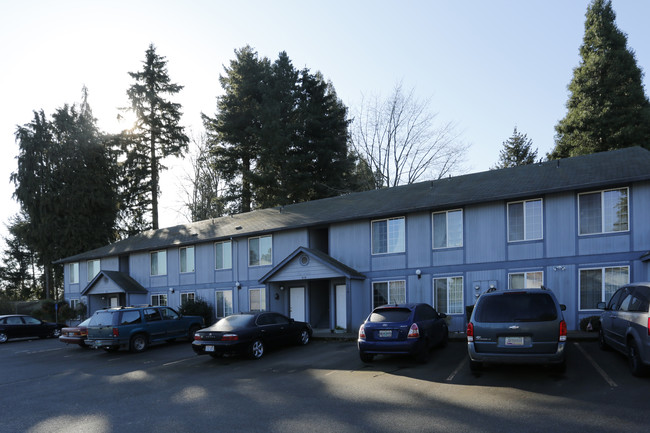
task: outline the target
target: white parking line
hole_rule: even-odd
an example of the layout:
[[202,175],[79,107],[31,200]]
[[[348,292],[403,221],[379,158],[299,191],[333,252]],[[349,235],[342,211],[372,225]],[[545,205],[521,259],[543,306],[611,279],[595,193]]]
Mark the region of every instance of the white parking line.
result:
[[463,368],[466,363],[468,358],[466,357],[464,357],[460,363],[454,371],[447,377],[446,381],[450,382],[451,381],[453,380],[456,375],[457,375],[461,368]]
[[577,342],[572,343],[577,347],[592,365],[596,370],[611,387],[617,387],[617,385],[607,374],[595,361]]

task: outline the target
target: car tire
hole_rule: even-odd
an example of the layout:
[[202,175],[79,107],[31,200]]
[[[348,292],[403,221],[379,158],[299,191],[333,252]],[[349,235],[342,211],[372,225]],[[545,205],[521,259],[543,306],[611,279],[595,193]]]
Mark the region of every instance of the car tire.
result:
[[440,341],[439,347],[442,348],[446,347],[448,345],[449,337],[449,332],[447,328],[445,328],[443,337],[441,343]]
[[148,347],[148,343],[146,335],[142,334],[137,334],[131,337],[129,348],[132,353],[140,353],[145,351]]
[[473,372],[477,372],[481,371],[483,367],[483,363],[482,362],[474,361],[470,359],[469,362],[469,366],[471,371]]
[[567,368],[567,363],[565,358],[561,363],[551,365],[551,369],[554,373],[563,374],[565,373]]
[[118,348],[114,347],[104,347],[102,348],[105,352],[110,353],[117,352],[118,350]]
[[57,338],[61,335],[61,331],[60,329],[56,329],[52,332],[51,337],[56,338]]
[[360,351],[359,354],[361,361],[365,363],[369,363],[373,361],[374,357],[374,355],[373,354],[369,354],[365,352]]
[[262,341],[258,339],[253,341],[250,346],[249,350],[249,354],[252,359],[259,359],[263,356],[264,352],[264,345]]
[[627,351],[628,357],[628,362],[631,371],[634,376],[644,376],[646,373],[646,368],[641,359],[639,355],[638,349],[635,341],[631,339],[628,343]]
[[7,342],[8,338],[8,335],[6,333],[2,332],[0,332],[0,344]]
[[191,341],[193,341],[196,333],[199,329],[201,329],[200,327],[196,325],[192,325],[189,329],[188,334],[188,339]]
[[604,351],[609,351],[610,347],[607,343],[605,339],[603,329],[602,331],[602,327],[599,331],[598,338],[598,344],[600,349]]
[[308,344],[310,340],[310,336],[309,332],[307,328],[305,328],[301,330],[299,337],[298,344],[301,345],[306,345]]

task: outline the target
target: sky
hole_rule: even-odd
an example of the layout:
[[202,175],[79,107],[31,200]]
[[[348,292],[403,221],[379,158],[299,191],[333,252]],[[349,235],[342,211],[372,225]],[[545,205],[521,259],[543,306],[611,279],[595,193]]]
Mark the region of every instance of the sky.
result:
[[[118,108],[128,106],[127,89],[134,82],[127,73],[140,71],[148,45],[154,43],[158,54],[166,57],[170,80],[185,87],[170,99],[182,105],[182,122],[191,136],[204,132],[200,113],[215,116],[217,98],[222,92],[218,79],[233,58],[235,50],[250,44],[260,56],[276,60],[278,53],[285,50],[295,66],[321,72],[334,86],[339,97],[353,114],[364,97],[388,96],[398,83],[429,103],[439,125],[453,121],[463,143],[471,146],[462,173],[485,171],[497,163],[499,152],[516,127],[529,138],[542,157],[554,147],[555,124],[567,113],[568,85],[579,62],[586,9],[591,0],[394,0],[261,1],[169,0],[140,1],[0,0],[0,145],[4,156],[0,160],[0,232],[19,208],[12,196],[14,189],[9,177],[17,168],[16,126],[31,122],[34,110],[43,110],[49,116],[61,106],[80,102],[83,85],[88,88],[91,107],[102,131],[117,132],[126,126],[117,121]],[[637,64],[645,72],[644,85],[648,95],[650,62],[650,0],[613,0],[617,26],[628,36],[628,47],[635,52]],[[168,170],[161,175],[160,227],[187,223],[181,198],[188,160],[167,159]]]

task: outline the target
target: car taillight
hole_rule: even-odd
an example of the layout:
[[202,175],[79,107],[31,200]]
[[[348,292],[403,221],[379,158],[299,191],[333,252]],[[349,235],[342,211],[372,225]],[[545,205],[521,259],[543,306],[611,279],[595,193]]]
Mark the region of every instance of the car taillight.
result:
[[648,319],[648,334],[650,337],[650,316]]
[[364,340],[366,339],[365,329],[364,325],[361,325],[359,329],[359,331],[358,338]]
[[221,341],[237,341],[238,339],[238,335],[236,334],[224,334],[221,339]]
[[410,328],[408,333],[407,338],[419,338],[420,336],[419,329],[416,323],[413,323]]
[[119,329],[115,327],[113,328],[112,329],[112,333],[113,337],[119,337]]
[[466,334],[468,343],[469,342],[473,342],[474,338],[474,328],[473,323],[469,322],[467,326]]
[[195,334],[194,336],[194,340],[199,341],[202,339],[202,336],[198,334]]
[[565,321],[563,319],[560,323],[559,334],[559,341],[562,342],[566,341],[567,337],[567,325]]

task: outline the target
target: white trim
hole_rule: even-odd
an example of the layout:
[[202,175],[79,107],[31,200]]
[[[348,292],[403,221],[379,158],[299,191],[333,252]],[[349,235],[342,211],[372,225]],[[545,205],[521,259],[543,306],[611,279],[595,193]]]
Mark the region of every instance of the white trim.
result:
[[[444,211],[432,212],[431,217],[431,221],[432,237],[431,241],[433,250],[439,250],[453,248],[462,248],[464,244],[464,213],[462,207],[457,209],[452,209]],[[461,241],[460,245],[449,246],[449,212],[461,212]],[[446,234],[446,245],[443,247],[435,247],[435,235],[434,216],[437,214],[445,214]]]
[[[150,254],[150,264],[149,268],[150,272],[150,276],[166,276],[167,274],[167,250],[165,249],[161,249],[163,250],[150,251],[149,256]],[[153,254],[157,255],[161,253],[164,253],[165,258],[164,261],[164,273],[160,273],[154,274],[152,272],[152,260]],[[160,262],[158,262],[158,268],[160,268]]]
[[[373,309],[380,306],[385,305],[389,305],[391,298],[391,284],[399,283],[403,283],[404,287],[404,297],[403,301],[397,303],[407,303],[408,293],[406,282],[406,279],[397,279],[395,280],[384,280],[372,281],[372,290],[371,294],[372,298],[372,307]],[[386,282],[388,291],[387,296],[387,303],[380,305],[375,305],[375,284],[381,284]]]
[[627,268],[627,282],[620,285],[617,289],[627,284],[630,284],[630,265],[609,265],[611,266],[593,267],[578,268],[577,306],[579,312],[584,311],[602,311],[595,308],[591,308],[583,309],[581,305],[581,287],[582,271],[595,270],[601,270],[601,298],[600,302],[608,302],[608,299],[605,299],[606,294],[605,291],[605,269],[623,268]]
[[[189,246],[179,247],[179,271],[181,274],[185,274],[194,273],[196,269],[196,250],[194,245]],[[192,257],[191,270],[187,270],[183,271],[182,250],[186,250],[191,249],[192,249]],[[187,258],[187,252],[186,253],[186,260]]]
[[[232,241],[230,240],[226,240],[224,241],[220,241],[214,242],[214,269],[217,270],[223,270],[232,269]],[[218,267],[217,264],[217,245],[222,245],[222,254],[226,249],[225,245],[227,244],[231,245],[230,246],[229,251],[229,256],[230,262],[229,266]]]
[[[577,207],[578,219],[578,236],[588,236],[617,233],[625,233],[630,231],[630,194],[629,187],[624,187],[620,188],[615,188],[591,191],[588,192],[578,193]],[[626,190],[626,202],[627,208],[626,221],[627,229],[623,230],[605,231],[605,212],[604,193],[611,191],[621,191]],[[580,197],[584,195],[588,195],[590,194],[600,194],[601,208],[601,231],[599,232],[581,233],[580,218]]]
[[[508,202],[506,207],[507,231],[507,237],[509,243],[514,242],[522,242],[540,240],[544,239],[544,202],[542,198],[537,198],[533,199],[523,200]],[[529,203],[536,202],[539,201],[541,205],[540,212],[541,212],[540,216],[541,220],[540,224],[541,232],[540,237],[534,238],[528,238],[528,227],[526,223],[527,211],[526,204]],[[524,230],[523,239],[510,240],[510,214],[509,210],[511,205],[521,203],[523,204],[523,226]]]
[[531,274],[541,274],[541,283],[540,285],[544,286],[544,271],[542,270],[530,270],[532,271],[514,272],[509,272],[508,275],[508,290],[515,290],[517,289],[512,289],[511,284],[511,276],[514,275],[523,275],[524,277],[524,285],[523,289],[527,289],[536,288],[538,287],[527,287],[526,284],[528,280],[528,275]]
[[[248,238],[248,251],[247,249],[248,257],[248,266],[250,267],[267,266],[271,266],[273,263],[273,236],[269,234],[269,235],[254,236]],[[251,248],[250,243],[252,239],[263,239],[266,238],[270,238],[271,242],[270,252],[271,256],[269,263],[261,263],[262,254],[258,250],[258,261],[259,263],[255,264],[251,264],[250,260],[250,256]]]
[[[406,248],[406,216],[398,216],[400,217],[383,218],[371,220],[371,226],[370,224],[371,231],[370,235],[371,245],[371,255],[401,254],[405,252]],[[402,237],[401,250],[391,251],[389,250],[390,240],[389,236],[390,230],[390,221],[394,221],[396,220],[402,220],[403,222],[402,226],[403,230]],[[375,252],[374,247],[374,223],[382,221],[386,221],[386,252]]]
[[[432,277],[432,283],[433,301],[434,307],[438,312],[442,312],[448,315],[464,314],[465,312],[463,310],[465,305],[464,294],[464,287],[465,281],[463,275],[454,275],[450,276]],[[461,278],[461,286],[460,290],[461,298],[461,312],[456,312],[450,313],[450,295],[449,297],[450,289],[450,279]],[[445,291],[446,289],[446,302],[445,311],[440,311],[439,306],[437,305],[436,288],[435,280],[445,280],[446,284]]]

